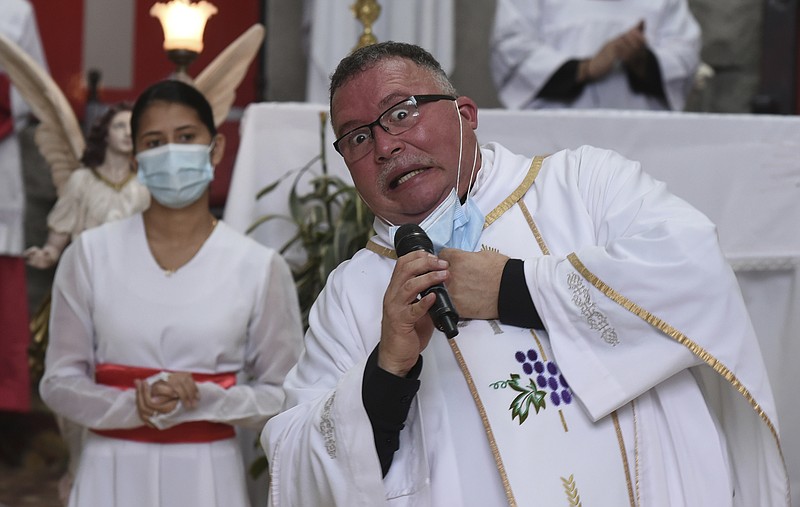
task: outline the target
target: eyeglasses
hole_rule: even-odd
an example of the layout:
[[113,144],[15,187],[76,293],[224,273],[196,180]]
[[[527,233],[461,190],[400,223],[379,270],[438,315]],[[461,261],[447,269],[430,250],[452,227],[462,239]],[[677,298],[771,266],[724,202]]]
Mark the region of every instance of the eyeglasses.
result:
[[430,94],[432,95],[414,95],[397,103],[386,110],[374,121],[351,130],[339,137],[333,144],[337,152],[349,161],[355,161],[365,156],[374,148],[374,137],[372,133],[372,127],[379,126],[390,135],[398,135],[414,127],[418,122],[420,117],[419,108],[421,104],[443,100],[457,100],[456,96]]

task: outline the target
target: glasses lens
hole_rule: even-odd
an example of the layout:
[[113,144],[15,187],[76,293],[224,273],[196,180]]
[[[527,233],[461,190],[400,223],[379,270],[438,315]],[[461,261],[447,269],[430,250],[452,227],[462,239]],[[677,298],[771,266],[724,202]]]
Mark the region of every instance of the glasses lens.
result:
[[345,156],[349,159],[353,160],[359,158],[367,153],[371,148],[371,142],[372,134],[369,127],[362,127],[348,134],[340,141],[339,146]]
[[397,135],[408,130],[418,123],[419,113],[416,99],[412,96],[387,110],[373,123],[357,129],[347,134],[338,141],[338,148],[343,156],[349,160],[358,160],[370,152],[373,147],[373,128],[376,124],[392,135]]
[[396,105],[382,115],[379,121],[382,126],[391,134],[399,134],[409,129],[415,125],[419,117],[419,112],[415,101],[411,98]]

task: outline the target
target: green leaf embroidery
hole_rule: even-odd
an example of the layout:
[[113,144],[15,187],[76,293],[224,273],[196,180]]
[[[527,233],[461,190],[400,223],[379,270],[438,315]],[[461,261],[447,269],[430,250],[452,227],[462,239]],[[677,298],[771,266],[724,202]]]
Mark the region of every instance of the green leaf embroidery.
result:
[[533,406],[536,414],[541,409],[546,408],[545,391],[538,389],[532,378],[527,386],[519,386],[520,375],[516,374],[510,374],[510,379],[506,385],[512,389],[520,393],[514,399],[509,407],[512,413],[512,420],[517,418],[520,425],[528,418],[530,407]]

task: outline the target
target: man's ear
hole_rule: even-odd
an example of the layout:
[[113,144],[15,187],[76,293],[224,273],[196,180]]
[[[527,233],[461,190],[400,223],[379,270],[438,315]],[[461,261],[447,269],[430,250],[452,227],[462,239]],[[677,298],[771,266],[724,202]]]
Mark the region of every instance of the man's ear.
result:
[[457,100],[459,111],[463,119],[473,130],[477,129],[478,123],[478,108],[476,103],[470,98],[466,96],[460,96]]
[[223,157],[225,149],[226,143],[226,139],[224,135],[218,132],[214,137],[214,146],[212,150],[210,155],[210,159],[212,166],[218,165],[221,161]]

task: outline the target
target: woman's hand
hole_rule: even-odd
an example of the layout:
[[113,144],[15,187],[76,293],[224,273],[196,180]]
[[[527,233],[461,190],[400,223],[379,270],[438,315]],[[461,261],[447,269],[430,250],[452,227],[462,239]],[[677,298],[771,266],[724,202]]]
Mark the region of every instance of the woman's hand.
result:
[[135,380],[137,410],[140,418],[150,427],[154,427],[151,418],[160,414],[166,414],[175,410],[179,402],[188,410],[195,408],[199,399],[199,390],[190,373],[182,372],[176,372],[167,374],[165,379],[159,380],[151,385],[145,380]]

